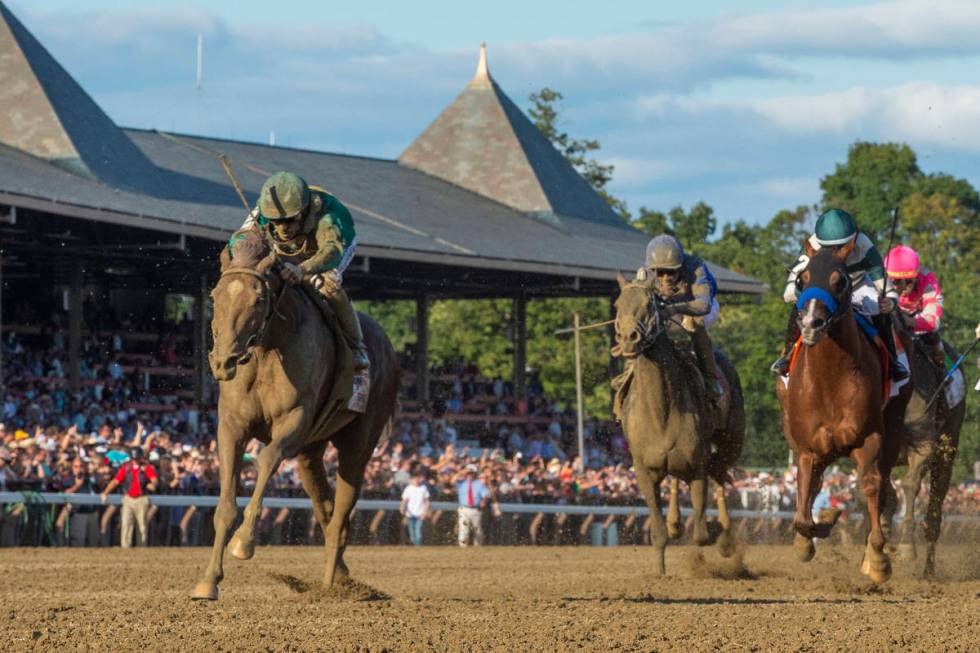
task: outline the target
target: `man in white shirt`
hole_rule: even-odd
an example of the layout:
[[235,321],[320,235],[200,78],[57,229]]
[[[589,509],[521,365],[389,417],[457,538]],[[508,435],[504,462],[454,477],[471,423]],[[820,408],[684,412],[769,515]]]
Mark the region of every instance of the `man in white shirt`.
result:
[[412,474],[410,483],[403,489],[400,510],[402,515],[407,518],[408,531],[410,540],[413,545],[418,546],[423,544],[422,531],[422,524],[429,511],[430,495],[428,488],[422,482],[422,474],[417,470]]

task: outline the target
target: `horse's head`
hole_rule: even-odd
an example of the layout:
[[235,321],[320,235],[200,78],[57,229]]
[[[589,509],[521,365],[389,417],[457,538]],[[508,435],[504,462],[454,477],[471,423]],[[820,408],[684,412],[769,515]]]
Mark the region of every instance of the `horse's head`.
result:
[[275,309],[276,298],[282,284],[277,275],[268,274],[276,260],[275,254],[266,248],[260,251],[265,255],[256,262],[259,250],[237,253],[241,244],[236,243],[236,256],[234,260],[225,261],[220,278],[212,292],[213,304],[212,330],[214,346],[209,355],[209,363],[214,377],[220,381],[232,380],[236,375],[238,365],[247,363],[251,357],[251,349],[261,341]]
[[620,293],[615,303],[616,313],[615,323],[616,341],[618,341],[614,352],[627,358],[634,358],[640,355],[646,346],[660,333],[661,327],[660,316],[652,299],[652,282],[648,280],[637,280],[628,283],[621,274],[616,277],[620,288]]
[[837,319],[848,313],[851,303],[851,282],[844,263],[854,247],[854,240],[839,248],[823,248],[816,251],[808,241],[804,241],[804,247],[810,261],[797,278],[799,322],[803,343],[808,346],[814,346]]

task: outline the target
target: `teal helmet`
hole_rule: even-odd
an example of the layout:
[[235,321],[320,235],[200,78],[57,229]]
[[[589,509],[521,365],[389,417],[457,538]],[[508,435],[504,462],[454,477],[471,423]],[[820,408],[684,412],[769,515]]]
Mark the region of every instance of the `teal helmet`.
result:
[[816,223],[815,234],[817,242],[822,246],[833,246],[844,245],[854,238],[858,231],[856,223],[852,216],[844,210],[832,208],[820,215]]

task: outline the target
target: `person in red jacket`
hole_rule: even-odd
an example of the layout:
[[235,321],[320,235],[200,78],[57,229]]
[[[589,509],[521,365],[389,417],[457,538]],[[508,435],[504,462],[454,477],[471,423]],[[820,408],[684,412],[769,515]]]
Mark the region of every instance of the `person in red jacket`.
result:
[[144,455],[141,447],[134,447],[130,453],[130,460],[123,464],[101,494],[104,502],[109,494],[119,486],[123,486],[123,493],[121,515],[121,547],[126,548],[132,547],[134,519],[138,527],[141,546],[147,546],[149,499],[147,493],[156,490],[158,476],[153,466],[144,462]]
[[887,274],[899,294],[899,310],[905,324],[927,347],[935,364],[940,368],[945,368],[945,354],[939,333],[943,311],[943,296],[936,274],[921,267],[919,256],[913,248],[904,245],[900,245],[893,248],[885,258],[885,266]]

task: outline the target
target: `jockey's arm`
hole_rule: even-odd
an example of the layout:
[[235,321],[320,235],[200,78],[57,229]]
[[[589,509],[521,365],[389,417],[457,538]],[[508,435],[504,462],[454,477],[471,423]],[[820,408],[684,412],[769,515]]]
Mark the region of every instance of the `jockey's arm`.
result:
[[711,311],[712,297],[712,289],[704,263],[703,262],[695,268],[694,277],[690,285],[691,298],[679,301],[668,301],[666,305],[667,312],[672,315],[676,314],[698,317],[707,315]]
[[317,224],[315,237],[317,244],[317,252],[300,265],[304,275],[313,275],[335,269],[341,262],[347,247],[354,239],[354,229],[353,220],[349,210],[338,200],[333,196],[323,193],[325,211]]
[[317,225],[315,236],[317,244],[317,250],[311,257],[299,264],[304,276],[319,274],[336,268],[342,259],[344,251],[344,247],[341,238],[340,230],[335,226],[331,218],[327,215],[320,219]]
[[886,298],[892,300],[893,306],[897,306],[899,297],[897,290],[885,274],[884,262],[880,254],[867,236],[862,233],[858,235],[858,245],[867,247],[865,254],[858,265],[865,270],[880,296],[883,292]]
[[805,254],[801,254],[798,259],[796,264],[790,269],[787,279],[786,285],[784,289],[783,298],[786,303],[795,303],[799,293],[796,285],[798,276],[806,267],[809,262],[809,257]]

